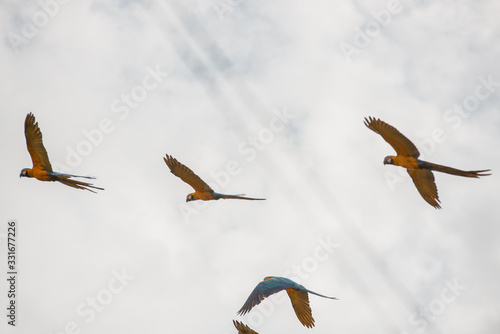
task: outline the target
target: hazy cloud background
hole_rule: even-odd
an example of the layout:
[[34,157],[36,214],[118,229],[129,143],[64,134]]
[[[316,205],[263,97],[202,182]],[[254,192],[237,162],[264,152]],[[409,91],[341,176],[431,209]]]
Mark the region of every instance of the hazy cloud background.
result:
[[[339,297],[339,302],[310,296],[317,333],[499,333],[500,269],[498,180],[500,128],[499,5],[496,1],[379,1],[331,2],[222,0],[218,1],[41,1],[2,1],[0,19],[1,43],[1,163],[0,239],[2,271],[6,273],[6,234],[9,218],[18,221],[18,323],[14,330],[2,315],[0,331],[11,333],[236,333],[231,320],[239,319],[260,333],[300,333],[309,331],[300,325],[284,293],[264,302],[242,319],[235,314],[258,282],[267,275],[287,276],[320,293]],[[393,149],[362,123],[365,116],[378,117],[398,128],[418,146],[423,159],[463,169],[493,169],[493,175],[479,180],[436,174],[443,210],[435,210],[422,200],[406,173],[381,162]],[[36,115],[52,165],[62,171],[98,177],[94,183],[107,189],[96,195],[57,184],[17,178],[22,168],[31,166],[22,129],[27,112]],[[192,189],[170,173],[161,158],[168,152],[222,192],[268,198],[265,202],[227,201],[185,204],[184,199]],[[8,301],[6,280],[2,278],[0,298],[4,312]]]

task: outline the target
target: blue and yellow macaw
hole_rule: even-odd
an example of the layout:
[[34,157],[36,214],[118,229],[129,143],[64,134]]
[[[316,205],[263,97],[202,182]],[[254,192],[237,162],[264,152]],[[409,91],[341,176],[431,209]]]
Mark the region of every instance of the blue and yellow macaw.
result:
[[71,177],[78,177],[90,179],[94,179],[93,177],[83,176],[54,172],[51,165],[46,151],[43,145],[42,138],[42,134],[40,130],[33,114],[29,113],[25,120],[25,134],[28,150],[32,160],[33,166],[31,169],[25,168],[21,170],[20,177],[26,177],[35,178],[41,181],[57,181],[74,188],[87,190],[95,193],[96,192],[89,188],[104,190],[89,183],[84,182],[71,179]]
[[217,193],[190,169],[167,154],[163,159],[170,170],[172,174],[180,178],[191,186],[196,191],[187,195],[186,202],[197,200],[204,200],[202,201],[225,199],[233,199],[256,200],[266,200],[261,198],[255,198],[245,197],[238,195],[229,195]]
[[384,158],[384,165],[389,164],[399,166],[406,168],[422,198],[436,209],[440,209],[438,193],[434,177],[432,171],[436,171],[459,176],[476,178],[489,175],[489,169],[485,170],[465,171],[420,160],[417,158],[421,155],[415,145],[395,128],[379,119],[369,117],[365,119],[364,124],[373,131],[379,134],[393,147],[397,154],[396,156],[388,156]]
[[235,327],[238,331],[238,334],[259,334],[253,330],[246,325],[238,321],[233,320],[233,323]]
[[314,327],[314,321],[309,303],[308,293],[310,293],[322,297],[332,299],[338,299],[335,297],[330,297],[322,295],[307,289],[303,286],[287,278],[282,277],[268,276],[263,279],[254,289],[241,309],[236,314],[242,315],[246,314],[255,306],[259,304],[265,298],[275,293],[285,290],[290,298],[291,300],[292,306],[299,321],[306,327],[310,328]]

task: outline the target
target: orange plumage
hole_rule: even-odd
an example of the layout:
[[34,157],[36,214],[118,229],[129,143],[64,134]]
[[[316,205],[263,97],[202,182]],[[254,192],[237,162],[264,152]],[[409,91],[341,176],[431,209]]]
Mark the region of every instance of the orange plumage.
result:
[[32,160],[33,166],[31,169],[27,168],[22,169],[19,177],[26,177],[35,178],[41,181],[57,181],[74,188],[87,190],[95,193],[96,192],[89,188],[104,190],[89,183],[70,179],[73,177],[79,177],[93,179],[93,177],[81,176],[54,172],[50,163],[46,149],[44,147],[42,139],[42,134],[40,130],[33,114],[29,113],[26,117],[25,122],[25,134],[27,146],[29,152]]
[[167,154],[163,159],[166,164],[169,168],[172,174],[180,178],[194,189],[196,191],[187,195],[186,202],[197,200],[201,200],[206,201],[210,200],[227,199],[259,200],[265,200],[260,198],[253,198],[236,195],[227,195],[214,192],[214,190],[189,168]]
[[436,171],[459,176],[476,178],[489,175],[488,170],[465,171],[432,163],[418,159],[420,153],[413,143],[396,129],[390,125],[380,120],[372,117],[367,117],[364,123],[368,128],[381,135],[395,150],[397,154],[396,156],[387,156],[384,160],[384,164],[390,164],[406,168],[422,198],[432,206],[438,209],[440,208],[437,189],[432,171]]

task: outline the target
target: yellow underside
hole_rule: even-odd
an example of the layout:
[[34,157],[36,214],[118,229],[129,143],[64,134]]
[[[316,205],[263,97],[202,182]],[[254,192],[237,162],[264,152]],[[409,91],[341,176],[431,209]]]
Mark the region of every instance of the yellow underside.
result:
[[41,169],[37,168],[32,168],[34,169],[28,170],[28,175],[29,177],[33,177],[41,181],[53,181],[46,170]]
[[417,159],[413,157],[401,156],[396,156],[391,158],[393,158],[394,165],[400,166],[409,169],[419,169],[417,161]]
[[194,192],[196,193],[192,193],[192,195],[195,200],[202,200],[206,201],[210,200],[214,200],[214,198],[211,193],[207,192]]

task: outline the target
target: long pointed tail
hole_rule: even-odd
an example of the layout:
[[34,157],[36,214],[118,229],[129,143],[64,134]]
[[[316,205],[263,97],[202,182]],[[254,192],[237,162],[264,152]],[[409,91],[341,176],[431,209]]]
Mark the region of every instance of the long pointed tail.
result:
[[56,172],[50,172],[50,175],[66,177],[76,177],[90,179],[95,179],[95,177],[85,176],[69,174]]
[[454,175],[466,177],[479,178],[479,177],[491,175],[490,171],[492,171],[489,169],[485,170],[465,171],[449,167],[436,164],[432,163],[426,162],[430,167],[429,169],[436,171]]
[[87,190],[96,193],[94,190],[90,189],[91,188],[100,190],[104,190],[104,188],[97,187],[92,185],[92,184],[76,180],[70,179],[70,176],[64,175],[55,175],[55,180],[60,182],[68,186],[78,189]]
[[234,199],[253,200],[266,200],[263,198],[254,198],[246,197],[242,196],[245,194],[232,195],[228,195],[224,194],[214,193],[213,196],[217,199]]
[[320,294],[307,289],[305,289],[308,293],[312,294],[325,298],[338,300],[339,299],[335,297],[331,297]]

